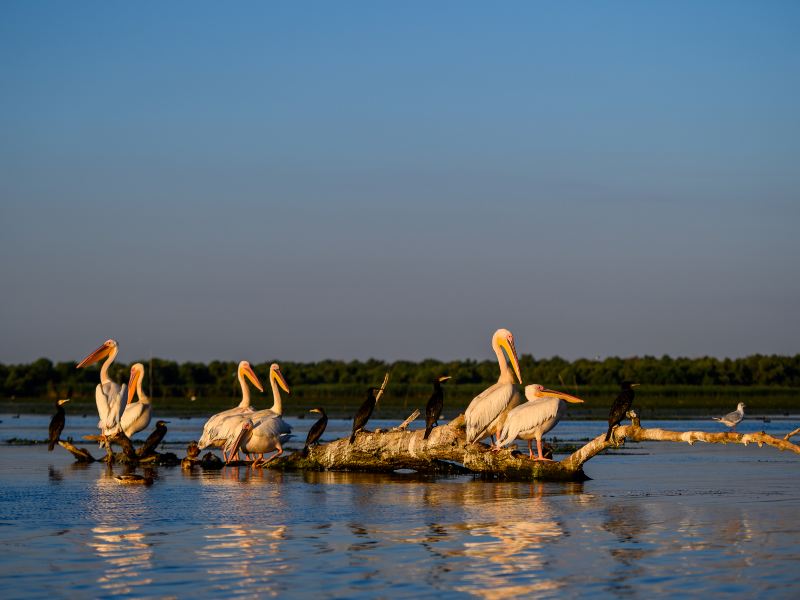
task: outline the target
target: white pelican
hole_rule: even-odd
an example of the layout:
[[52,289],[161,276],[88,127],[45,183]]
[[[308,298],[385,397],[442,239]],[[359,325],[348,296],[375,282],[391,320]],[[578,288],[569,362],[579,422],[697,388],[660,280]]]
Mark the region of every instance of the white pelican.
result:
[[229,431],[224,434],[220,429],[228,417],[250,413],[254,410],[250,405],[250,391],[246,380],[250,380],[257,389],[263,392],[263,388],[259,380],[248,361],[240,361],[237,373],[239,382],[242,390],[242,399],[238,406],[221,412],[211,417],[204,426],[203,433],[198,443],[199,448],[203,449],[211,445],[219,447],[223,444],[220,440],[228,437]]
[[[500,375],[496,384],[489,387],[471,401],[465,413],[467,441],[473,443],[489,435],[495,434],[499,436],[507,414],[513,408],[521,403],[521,396],[514,384],[514,376],[522,384],[519,365],[513,337],[510,331],[501,328],[496,331],[492,338],[492,347],[496,354],[500,370]],[[502,349],[506,352],[513,368],[513,372],[509,369]]]
[[741,402],[739,402],[735,411],[729,413],[721,418],[713,417],[713,419],[719,421],[729,427],[731,427],[734,432],[737,424],[743,420],[745,404]]
[[[238,417],[236,424],[232,426],[232,435],[228,439],[229,444],[225,447],[237,455],[239,450],[243,450],[247,455],[256,454],[260,455],[252,465],[265,464],[283,453],[282,443],[287,442],[293,429],[282,418],[282,404],[279,387],[290,395],[290,390],[277,362],[270,365],[270,383],[273,395],[273,406],[269,409],[258,411]],[[277,454],[264,461],[263,454],[277,449]],[[228,460],[233,460],[232,454]]]
[[531,441],[535,438],[537,442],[538,460],[551,460],[543,458],[542,451],[542,436],[553,428],[560,420],[565,412],[565,405],[563,401],[582,404],[583,400],[568,394],[546,389],[541,384],[526,385],[525,395],[529,402],[520,405],[509,412],[497,444],[498,448],[504,447],[517,438],[528,440],[529,458],[534,459]]
[[[147,428],[151,419],[151,403],[149,397],[146,396],[143,390],[143,384],[144,366],[140,363],[136,363],[131,367],[130,378],[128,384],[128,392],[127,405],[121,419],[121,425],[125,435],[131,438],[135,434]],[[132,402],[133,397],[138,394],[139,399],[138,402]]]
[[101,359],[106,358],[101,368],[100,375],[100,383],[96,388],[96,404],[99,416],[98,428],[102,431],[101,442],[105,442],[109,451],[108,437],[115,435],[120,431],[121,418],[127,404],[127,388],[126,384],[119,385],[111,379],[108,373],[111,364],[118,354],[118,345],[115,340],[109,339],[103,344],[79,363],[76,368],[82,368],[100,361]]

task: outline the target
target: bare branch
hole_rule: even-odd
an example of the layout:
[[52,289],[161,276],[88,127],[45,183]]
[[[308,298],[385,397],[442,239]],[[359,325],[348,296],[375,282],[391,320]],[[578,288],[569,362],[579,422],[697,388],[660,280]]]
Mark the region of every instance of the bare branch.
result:
[[798,428],[794,430],[786,435],[783,439],[788,441],[790,438],[799,433],[800,433],[800,428]]
[[391,429],[391,431],[402,431],[407,429],[408,425],[412,422],[417,419],[420,414],[420,409],[415,409],[413,413],[402,423],[398,426]]

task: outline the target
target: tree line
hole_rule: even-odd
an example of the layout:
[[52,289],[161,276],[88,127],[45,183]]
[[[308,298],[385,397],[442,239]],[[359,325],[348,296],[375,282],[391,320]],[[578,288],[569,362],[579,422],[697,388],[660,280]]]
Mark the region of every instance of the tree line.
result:
[[[579,359],[571,362],[559,357],[537,359],[525,353],[519,358],[524,383],[536,382],[552,386],[612,385],[626,379],[647,384],[706,386],[715,385],[800,387],[800,356],[756,355],[736,359],[655,357],[651,356],[626,358],[610,357],[603,360]],[[372,359],[364,361],[327,360],[307,363],[277,361],[290,386],[379,385],[388,369],[392,368],[392,383],[405,385],[428,383],[440,375],[450,375],[456,384],[489,384],[495,381],[498,373],[496,360],[461,360],[445,362],[434,360],[388,362]],[[213,361],[209,363],[182,362],[154,358],[142,361],[146,366],[145,391],[155,397],[229,397],[238,395],[237,362]],[[52,362],[44,357],[29,364],[0,365],[0,396],[4,398],[70,397],[93,396],[98,380],[98,367],[77,370],[74,362]],[[127,381],[131,364],[115,363],[111,369],[112,378],[120,382]],[[270,362],[253,365],[266,388]]]

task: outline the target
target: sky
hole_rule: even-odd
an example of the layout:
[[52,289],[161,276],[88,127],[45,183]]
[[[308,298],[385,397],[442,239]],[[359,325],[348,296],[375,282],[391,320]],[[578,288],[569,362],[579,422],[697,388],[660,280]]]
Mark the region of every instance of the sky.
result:
[[0,9],[0,363],[80,359],[109,337],[117,339],[122,362],[153,356],[176,360],[462,359],[491,357],[490,335],[501,326],[514,332],[518,353],[566,358],[649,355],[738,357],[758,353],[800,353],[800,192],[800,4],[793,2],[235,2],[58,2],[8,0]]

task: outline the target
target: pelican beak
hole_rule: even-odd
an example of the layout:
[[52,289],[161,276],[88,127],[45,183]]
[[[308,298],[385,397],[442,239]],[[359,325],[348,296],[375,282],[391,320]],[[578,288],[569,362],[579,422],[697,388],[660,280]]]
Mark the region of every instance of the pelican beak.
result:
[[76,368],[82,368],[95,363],[106,357],[111,352],[113,345],[108,341],[107,341],[86,357],[78,364]]
[[242,372],[246,378],[250,380],[255,387],[260,391],[263,392],[263,388],[257,376],[250,365],[248,364],[242,367]]
[[278,383],[281,388],[288,394],[291,393],[287,383],[279,368],[271,372],[272,375]]
[[500,346],[505,349],[507,355],[511,363],[519,383],[522,384],[522,379],[521,379],[519,363],[515,346],[513,340],[510,340],[502,336],[499,340]]
[[141,379],[142,373],[139,369],[132,369],[128,384],[128,398],[127,402],[130,404],[137,390],[138,381]]
[[539,392],[538,396],[553,397],[558,398],[566,401],[572,403],[582,403],[585,401],[581,399],[566,393],[556,391],[547,389],[544,389]]
[[439,377],[439,382],[443,382],[447,380],[451,379],[451,376],[441,376],[443,377]]

